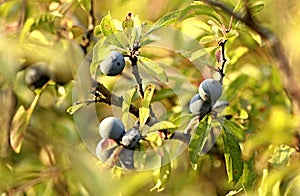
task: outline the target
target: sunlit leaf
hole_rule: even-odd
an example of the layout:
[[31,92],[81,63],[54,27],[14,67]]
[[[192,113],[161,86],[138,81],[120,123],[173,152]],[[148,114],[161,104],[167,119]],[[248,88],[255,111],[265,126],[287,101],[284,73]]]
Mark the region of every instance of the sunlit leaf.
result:
[[291,155],[295,152],[295,149],[290,147],[286,145],[281,145],[276,147],[268,162],[269,162],[271,166],[277,169],[279,169],[287,166],[290,160]]
[[158,147],[162,146],[163,142],[163,139],[161,138],[157,132],[151,132],[153,133],[148,133],[145,138],[146,140],[150,142],[151,146],[156,149],[156,147]]
[[32,26],[33,26],[35,22],[33,18],[28,18],[25,23],[20,34],[20,40],[23,40],[30,31]]
[[159,173],[159,177],[158,178],[155,186],[150,190],[151,192],[155,190],[158,192],[160,192],[164,190],[166,185],[168,182],[170,177],[171,171],[171,162],[169,153],[163,146],[162,148],[161,165]]
[[134,22],[131,16],[132,16],[130,12],[122,22],[122,25],[123,29],[132,29],[134,25]]
[[188,59],[191,61],[193,61],[204,56],[208,54],[217,48],[218,47],[206,47],[208,48],[203,48],[196,51],[192,53],[191,57]]
[[244,163],[242,159],[242,153],[238,142],[237,139],[226,126],[223,126],[222,139],[223,137],[224,152],[226,168],[229,183],[230,182],[237,183],[243,173]]
[[230,83],[227,90],[226,91],[226,99],[229,101],[233,99],[242,88],[246,83],[249,78],[250,77],[244,74],[242,74],[235,79],[235,80]]
[[139,56],[139,60],[138,63],[144,67],[149,74],[150,75],[157,80],[165,84],[166,83],[168,82],[168,78],[163,68],[156,62],[148,58]]
[[162,27],[163,26],[167,26],[165,25],[171,24],[177,21],[178,17],[180,14],[180,10],[175,10],[175,11],[168,13],[156,21],[152,26],[147,32],[145,35],[146,36],[156,30]]
[[193,17],[199,15],[205,15],[211,17],[215,19],[221,24],[219,16],[211,7],[201,4],[198,5],[192,5],[180,10],[176,10],[172,12],[168,13],[157,20],[147,32],[145,35],[146,36],[153,32],[154,31],[164,26]]
[[112,18],[109,12],[107,15],[103,17],[100,23],[100,27],[101,31],[103,34],[103,35],[108,36],[114,33],[115,31],[116,33],[116,28],[113,23],[112,20]]
[[102,33],[101,30],[101,26],[100,25],[96,25],[94,29],[94,35],[97,36],[101,34]]
[[244,140],[244,130],[242,126],[235,122],[230,120],[222,119],[223,121],[223,127],[226,127],[227,130],[230,130],[231,133],[240,140]]
[[30,119],[32,115],[33,111],[37,104],[40,96],[40,94],[37,94],[32,102],[30,106],[26,111],[24,107],[25,106],[20,106],[14,116],[12,120],[10,131],[10,141],[12,148],[16,153],[20,153],[20,152],[27,128],[29,124]]
[[243,192],[243,188],[241,188],[237,190],[231,190],[228,194],[227,192],[226,196],[233,196],[239,194],[242,190]]
[[172,129],[177,128],[175,127],[177,126],[172,123],[168,121],[161,121],[157,123],[156,122],[153,126],[152,125],[148,131],[149,132],[153,132],[166,129]]
[[79,104],[74,105],[70,106],[67,110],[67,114],[68,112],[71,116],[72,115],[78,110],[85,105],[87,104],[81,103]]
[[220,39],[220,38],[213,35],[205,35],[207,36],[203,36],[200,40],[200,44],[206,44],[210,42],[215,42],[215,41]]
[[139,110],[140,125],[142,128],[145,124],[150,115],[150,108],[149,110],[150,103],[152,99],[154,93],[155,87],[156,86],[150,83],[149,83],[144,92],[144,98],[142,100],[142,106]]
[[197,170],[198,166],[197,164],[200,154],[201,156],[202,149],[203,149],[205,145],[205,141],[207,140],[210,130],[211,126],[208,123],[208,119],[206,116],[205,119],[200,122],[197,127],[191,141],[189,145],[189,149],[190,159],[192,166],[194,170]]
[[137,27],[141,27],[142,25],[141,19],[140,19],[139,15],[135,15],[134,20],[133,18],[134,24],[135,29]]
[[179,20],[180,19],[181,20],[189,18],[200,15],[210,16],[209,17],[213,18],[221,24],[220,16],[219,16],[215,10],[208,6],[203,4],[198,4],[200,5],[193,5],[189,6],[181,11]]
[[98,41],[94,47],[93,52],[92,62],[90,66],[90,73],[93,75],[96,71],[99,65],[99,63],[108,57],[110,53],[110,49],[109,48],[106,44],[106,37],[104,37]]
[[256,159],[252,158],[245,162],[244,166],[243,177],[243,182],[242,182],[244,187],[246,191],[248,191],[252,190],[253,186],[255,183],[257,176],[254,166],[254,162],[255,160]]
[[125,95],[124,98],[122,105],[122,121],[125,126],[125,128],[127,128],[127,124],[129,113],[130,106],[132,101],[133,95],[135,94],[136,90],[136,88],[131,88],[133,89],[128,90]]
[[20,106],[12,120],[10,135],[10,142],[13,149],[16,153],[19,153],[21,149],[22,144],[25,134],[28,124],[28,114],[25,109],[24,106]]
[[262,2],[257,2],[255,5],[250,8],[251,14],[253,16],[254,16],[259,13],[259,12],[263,10],[264,6],[264,3]]

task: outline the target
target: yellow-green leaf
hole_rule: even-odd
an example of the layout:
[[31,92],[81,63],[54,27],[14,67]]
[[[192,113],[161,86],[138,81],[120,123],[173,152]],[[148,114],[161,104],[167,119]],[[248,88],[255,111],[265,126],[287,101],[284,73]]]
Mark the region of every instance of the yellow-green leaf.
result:
[[161,165],[158,177],[156,184],[153,188],[150,189],[151,192],[155,190],[157,190],[157,192],[160,192],[164,190],[166,185],[169,180],[171,172],[171,162],[169,152],[165,149],[167,148],[162,147],[161,152],[162,150],[161,161]]
[[132,99],[136,91],[136,88],[135,88],[128,90],[125,95],[124,98],[122,105],[122,121],[126,128],[128,118],[129,114],[130,104],[131,106]]
[[224,152],[226,168],[229,183],[230,182],[237,183],[243,173],[244,163],[242,159],[242,153],[238,142],[237,139],[230,131],[225,125],[223,128],[223,135],[222,133],[223,138]]
[[153,126],[152,125],[148,131],[149,132],[153,132],[166,129],[172,129],[176,128],[176,124],[175,126],[172,122],[166,121],[161,121],[157,123],[156,122]]
[[23,105],[19,107],[12,120],[12,122],[10,130],[10,141],[12,148],[15,151],[13,152],[19,153],[21,149],[25,134],[33,111],[37,104],[40,96],[40,93],[36,95],[29,108],[26,111]]
[[150,115],[150,108],[149,110],[150,103],[152,99],[154,93],[155,87],[156,86],[150,83],[149,83],[146,88],[144,92],[144,98],[142,100],[142,106],[139,110],[140,125],[142,128],[145,124]]
[[168,78],[163,68],[156,62],[148,58],[139,56],[139,61],[137,62],[145,68],[145,69],[149,74],[150,75],[157,80],[165,84],[166,83],[168,82]]
[[109,12],[107,15],[103,17],[100,23],[100,29],[104,36],[108,36],[114,33],[115,31],[116,33],[116,28],[113,23],[112,18]]

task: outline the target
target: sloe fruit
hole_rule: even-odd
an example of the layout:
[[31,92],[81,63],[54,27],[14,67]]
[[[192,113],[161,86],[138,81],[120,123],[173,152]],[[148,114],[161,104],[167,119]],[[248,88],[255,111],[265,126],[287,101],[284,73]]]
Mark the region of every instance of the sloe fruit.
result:
[[40,88],[44,86],[49,80],[50,79],[43,71],[36,67],[31,66],[33,67],[27,67],[25,74],[25,83],[32,89]]
[[116,140],[120,139],[123,135],[125,131],[125,128],[123,124],[118,118],[114,117],[108,117],[104,119],[103,119],[99,125],[99,132],[101,137],[105,139],[111,139]]
[[124,147],[128,149],[130,149],[134,148],[141,138],[141,135],[138,129],[134,128],[133,128],[129,130],[124,134],[124,136],[122,138],[122,142],[121,142]]
[[189,105],[189,108],[192,114],[201,116],[200,117],[200,120],[203,119],[204,116],[210,112],[212,107],[211,103],[210,103],[203,101],[199,94],[197,94],[192,97],[192,98]]
[[109,57],[104,60],[100,63],[100,69],[102,72],[103,73],[108,76],[115,76],[121,73],[123,70],[125,66],[125,61],[123,55],[119,52],[115,51],[111,51]]
[[206,102],[213,103],[215,102],[221,97],[222,93],[222,86],[220,82],[216,80],[212,79],[206,79],[200,83],[199,88],[199,94],[202,100],[203,100]]

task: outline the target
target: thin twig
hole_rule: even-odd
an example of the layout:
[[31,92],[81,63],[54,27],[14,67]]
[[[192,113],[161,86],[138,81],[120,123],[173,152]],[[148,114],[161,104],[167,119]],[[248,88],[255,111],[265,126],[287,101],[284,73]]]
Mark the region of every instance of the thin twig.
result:
[[133,74],[138,85],[138,90],[140,95],[143,100],[144,97],[144,92],[142,86],[142,78],[140,76],[137,63],[137,57],[135,56],[131,56],[130,58],[132,66],[132,74]]
[[[95,97],[94,99],[90,99],[83,101],[78,101],[73,104],[79,104],[83,103],[87,105],[94,103],[104,103],[109,105],[113,105],[118,107],[122,107],[123,102],[123,98],[115,95],[110,92],[103,84],[97,81],[94,81],[95,85],[90,91]],[[139,116],[139,109],[132,105],[130,105],[129,112],[131,113],[138,118]]]
[[219,45],[221,48],[222,63],[221,68],[219,68],[218,72],[219,72],[221,76],[220,80],[219,80],[222,85],[223,83],[223,79],[225,75],[224,71],[225,65],[227,61],[227,59],[225,57],[225,45],[227,41],[227,39],[224,40],[220,42],[219,41]]

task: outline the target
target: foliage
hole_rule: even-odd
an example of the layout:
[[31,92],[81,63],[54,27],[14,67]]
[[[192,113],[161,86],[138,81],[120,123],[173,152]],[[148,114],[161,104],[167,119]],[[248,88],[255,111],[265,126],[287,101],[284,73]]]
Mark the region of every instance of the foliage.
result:
[[[285,43],[283,52],[297,65],[298,57],[291,55],[297,28],[293,28],[300,16],[297,10],[300,4],[295,1],[288,2],[295,8],[277,6],[281,1],[221,1],[236,14],[250,20],[249,24],[229,15],[227,11],[213,6],[207,1],[139,1],[135,0],[114,2],[89,0],[57,1],[3,1],[0,7],[0,90],[0,103],[3,110],[0,123],[0,192],[4,195],[134,195],[151,195],[153,191],[168,195],[205,195],[233,195],[238,194],[259,195],[296,195],[300,193],[299,178],[299,115],[294,106],[295,102],[293,95],[289,94],[283,67],[279,66],[281,54],[272,54],[272,41],[256,30],[257,26],[251,27],[251,20],[262,26],[269,26]],[[135,149],[136,171],[129,171],[117,161],[125,146],[120,145],[109,163],[98,160],[95,154],[96,144],[101,139],[98,132],[99,120],[114,115],[121,119],[127,130],[136,127],[143,135]],[[215,78],[222,81],[223,89],[221,100],[225,100],[230,104],[224,110],[214,109],[201,120],[189,113],[187,104],[204,78]],[[106,59],[112,49],[121,52],[127,61],[125,69],[121,75],[109,77],[99,73],[99,63]],[[25,84],[26,69],[33,66],[47,73],[50,79],[44,86],[33,90]],[[269,16],[279,12],[291,19],[287,25],[283,16],[275,21],[268,21]],[[97,117],[90,116],[92,110]]]

